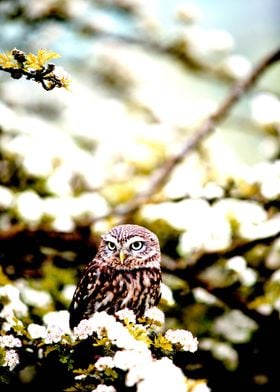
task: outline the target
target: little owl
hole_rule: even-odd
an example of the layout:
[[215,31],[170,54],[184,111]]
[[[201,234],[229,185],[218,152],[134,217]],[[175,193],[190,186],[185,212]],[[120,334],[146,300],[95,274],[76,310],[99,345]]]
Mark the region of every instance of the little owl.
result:
[[105,311],[110,314],[114,314],[118,311],[125,308],[133,310],[137,317],[143,316],[146,310],[158,304],[160,299],[161,272],[160,267],[160,248],[157,236],[146,228],[136,225],[126,224],[114,227],[108,232],[101,236],[101,242],[97,253],[93,260],[87,265],[75,291],[70,307],[70,326],[72,329],[79,324],[80,320],[90,318],[94,312],[101,311]]

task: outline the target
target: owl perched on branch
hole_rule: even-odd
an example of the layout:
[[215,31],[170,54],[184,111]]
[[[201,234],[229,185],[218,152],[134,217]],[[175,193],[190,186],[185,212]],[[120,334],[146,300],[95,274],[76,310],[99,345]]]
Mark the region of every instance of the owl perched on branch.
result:
[[157,236],[147,229],[141,226],[129,224],[115,226],[108,232],[101,236],[101,242],[97,253],[93,260],[87,265],[75,291],[70,307],[70,327],[73,328],[78,325],[81,320],[90,318],[93,313],[99,311],[105,311],[110,314],[114,314],[118,311],[125,308],[133,310],[137,317],[143,316],[146,310],[158,304],[160,299],[161,274],[160,263],[161,258],[159,242]]

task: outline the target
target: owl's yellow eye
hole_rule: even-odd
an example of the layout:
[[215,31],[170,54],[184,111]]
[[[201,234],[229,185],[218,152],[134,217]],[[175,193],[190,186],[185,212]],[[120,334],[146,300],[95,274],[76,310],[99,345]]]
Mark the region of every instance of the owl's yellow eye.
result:
[[116,246],[114,242],[108,241],[107,244],[107,248],[111,251],[112,251],[116,250]]
[[139,251],[141,248],[142,250],[142,248],[144,244],[144,242],[140,241],[136,241],[132,243],[131,242],[130,248],[135,251]]

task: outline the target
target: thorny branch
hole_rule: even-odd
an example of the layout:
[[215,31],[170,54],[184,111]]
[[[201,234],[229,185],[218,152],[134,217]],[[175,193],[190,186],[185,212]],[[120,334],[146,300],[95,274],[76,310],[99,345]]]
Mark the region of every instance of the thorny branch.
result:
[[170,177],[176,166],[181,163],[190,152],[197,148],[204,139],[213,133],[217,125],[221,123],[227,116],[236,103],[255,85],[258,80],[268,68],[270,66],[280,60],[280,48],[276,48],[278,49],[268,55],[257,63],[248,76],[235,84],[221,103],[216,111],[207,118],[205,120],[201,126],[186,142],[178,153],[172,156],[151,176],[147,190],[138,194],[131,202],[114,210],[110,214],[110,216],[114,215],[118,216],[124,221],[128,216],[137,211],[140,206],[150,201],[153,196],[162,189]]

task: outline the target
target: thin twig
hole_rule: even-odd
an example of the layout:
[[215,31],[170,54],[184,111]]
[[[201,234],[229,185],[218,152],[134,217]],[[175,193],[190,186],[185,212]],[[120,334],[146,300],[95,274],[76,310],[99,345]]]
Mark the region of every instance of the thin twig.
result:
[[63,87],[62,82],[53,74],[54,68],[54,64],[49,64],[47,68],[43,67],[39,70],[31,71],[27,71],[23,69],[19,68],[5,68],[0,65],[0,71],[6,72],[10,74],[13,79],[19,79],[22,77],[26,77],[27,80],[33,80],[38,83],[42,85],[42,86],[46,91],[50,91],[56,87]]

